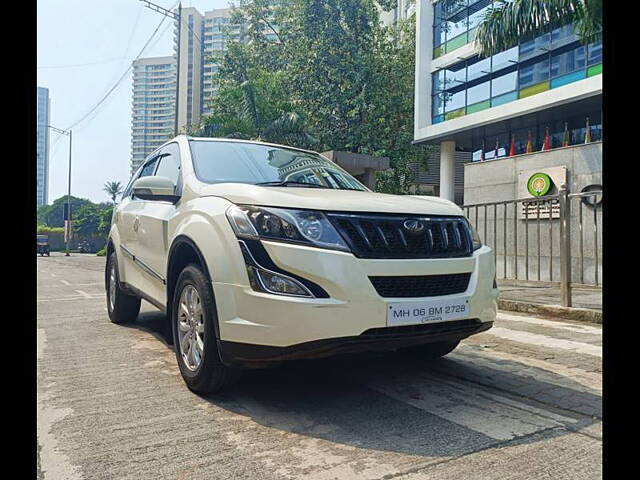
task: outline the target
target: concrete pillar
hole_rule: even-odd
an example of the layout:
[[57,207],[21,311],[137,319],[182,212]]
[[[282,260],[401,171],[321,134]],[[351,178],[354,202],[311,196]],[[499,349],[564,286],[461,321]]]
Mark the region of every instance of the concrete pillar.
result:
[[455,192],[455,141],[451,140],[447,140],[440,143],[440,197],[454,202]]

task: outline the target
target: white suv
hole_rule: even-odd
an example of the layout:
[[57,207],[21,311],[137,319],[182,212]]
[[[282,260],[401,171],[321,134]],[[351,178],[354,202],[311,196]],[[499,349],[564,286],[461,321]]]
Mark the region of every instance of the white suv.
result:
[[241,368],[274,365],[289,359],[316,358],[334,354],[372,350],[399,351],[430,360],[453,351],[461,339],[490,328],[497,314],[494,253],[482,243],[459,207],[447,200],[425,196],[397,196],[372,192],[334,163],[317,153],[278,145],[227,139],[194,138],[181,135],[161,146],[137,169],[114,212],[108,243],[105,281],[109,318],[116,324],[136,319],[142,298],[167,313],[167,333],[174,345],[181,374],[190,389],[202,393],[220,390],[234,378]]

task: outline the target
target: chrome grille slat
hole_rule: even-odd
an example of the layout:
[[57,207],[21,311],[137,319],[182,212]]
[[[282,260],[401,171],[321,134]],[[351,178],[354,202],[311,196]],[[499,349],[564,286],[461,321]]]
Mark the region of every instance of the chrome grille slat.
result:
[[[329,212],[325,214],[348,244],[355,255],[362,258],[438,258],[467,257],[472,255],[472,246],[471,233],[464,217],[355,213]],[[418,222],[418,228],[411,230],[404,224],[414,223]]]

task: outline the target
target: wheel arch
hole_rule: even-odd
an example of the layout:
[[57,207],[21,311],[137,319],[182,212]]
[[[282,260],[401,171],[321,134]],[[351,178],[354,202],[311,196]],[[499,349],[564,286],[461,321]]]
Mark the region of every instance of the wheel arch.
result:
[[[206,261],[200,249],[192,239],[186,235],[180,233],[173,241],[169,250],[168,255],[166,278],[166,291],[167,331],[172,331],[171,317],[173,309],[173,294],[177,280],[182,270],[188,265],[194,263],[200,266],[207,279],[208,285],[213,295],[212,277]],[[214,327],[218,342],[220,337],[218,321],[215,321]]]

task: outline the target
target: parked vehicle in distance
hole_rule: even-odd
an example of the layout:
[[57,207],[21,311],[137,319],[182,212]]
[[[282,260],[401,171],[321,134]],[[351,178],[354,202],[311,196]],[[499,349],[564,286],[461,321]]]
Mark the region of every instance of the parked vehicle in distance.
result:
[[50,256],[50,248],[48,236],[49,235],[39,234],[37,236],[37,254],[40,254],[40,256]]
[[95,253],[95,249],[93,244],[87,240],[83,240],[78,244],[77,248],[80,253]]
[[459,207],[447,200],[425,196],[399,196],[372,192],[336,164],[314,152],[277,145],[231,139],[193,138],[181,135],[157,148],[135,172],[114,212],[107,247],[105,282],[108,315],[113,323],[132,322],[138,315],[142,298],[167,313],[167,330],[174,344],[179,369],[189,389],[201,393],[219,391],[234,380],[242,368],[263,367],[289,360],[365,351],[396,351],[422,359],[433,359],[450,353],[462,339],[491,328],[497,312],[494,252],[481,241]]

